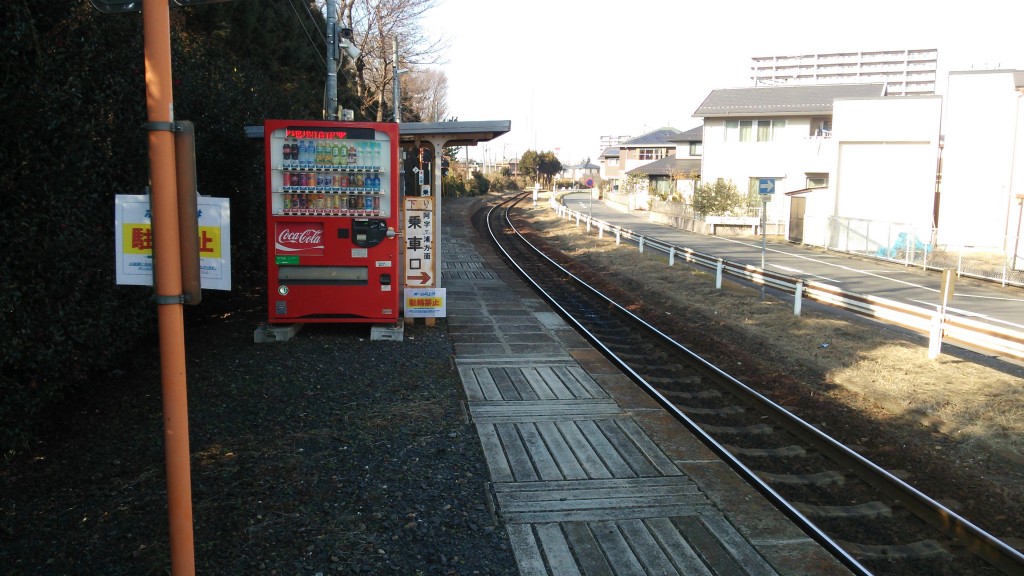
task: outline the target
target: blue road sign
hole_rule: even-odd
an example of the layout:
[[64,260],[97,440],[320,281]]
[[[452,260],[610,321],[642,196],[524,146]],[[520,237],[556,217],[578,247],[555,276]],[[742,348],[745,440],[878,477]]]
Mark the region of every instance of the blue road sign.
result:
[[759,194],[764,195],[770,195],[774,194],[775,184],[775,178],[760,178],[759,181]]

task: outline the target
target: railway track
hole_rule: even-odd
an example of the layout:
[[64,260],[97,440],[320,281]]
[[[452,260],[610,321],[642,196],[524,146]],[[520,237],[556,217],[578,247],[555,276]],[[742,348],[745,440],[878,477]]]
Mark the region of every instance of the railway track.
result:
[[478,225],[514,269],[588,340],[708,445],[797,524],[857,574],[964,575],[1024,574],[1024,555],[979,528],[929,497],[695,354],[557,264],[519,234],[509,214],[526,195],[511,197],[488,212]]

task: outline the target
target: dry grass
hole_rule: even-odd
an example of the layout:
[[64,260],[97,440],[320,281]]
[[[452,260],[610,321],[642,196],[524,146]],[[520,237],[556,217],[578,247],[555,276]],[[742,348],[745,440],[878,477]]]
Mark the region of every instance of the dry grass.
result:
[[552,211],[539,208],[530,212],[533,224],[546,241],[587,264],[593,271],[621,274],[640,287],[663,303],[667,314],[672,308],[697,309],[764,346],[764,356],[777,358],[781,369],[821,377],[820,387],[837,386],[848,393],[842,401],[873,405],[872,410],[882,409],[890,418],[911,418],[955,439],[964,452],[984,445],[1009,458],[1024,462],[1024,368],[966,352],[944,344],[942,355],[935,362],[927,359],[927,340],[921,336],[830,309],[805,305],[801,317],[793,316],[791,304],[771,297],[761,301],[758,291],[725,279],[722,290],[714,290],[714,275],[696,270],[677,259],[675,267],[669,267],[663,255],[649,253],[639,254],[635,246],[624,243],[616,245],[613,233],[598,239],[595,231],[586,236],[586,226],[556,219]]

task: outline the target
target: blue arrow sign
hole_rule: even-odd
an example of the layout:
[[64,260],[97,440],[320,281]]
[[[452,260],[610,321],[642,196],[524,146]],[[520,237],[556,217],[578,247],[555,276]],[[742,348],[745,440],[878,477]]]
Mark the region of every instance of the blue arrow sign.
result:
[[760,178],[759,181],[759,194],[764,195],[771,195],[774,193],[775,185],[775,178]]

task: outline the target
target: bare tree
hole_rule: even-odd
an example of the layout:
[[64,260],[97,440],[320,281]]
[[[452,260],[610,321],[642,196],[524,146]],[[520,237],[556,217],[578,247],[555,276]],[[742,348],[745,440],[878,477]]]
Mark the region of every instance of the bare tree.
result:
[[448,41],[443,38],[430,39],[422,27],[421,22],[425,14],[437,5],[440,0],[339,0],[339,23],[353,29],[355,42],[361,53],[354,63],[356,87],[364,115],[375,110],[376,121],[383,121],[391,92],[390,87],[394,77],[393,42],[398,39],[399,68],[412,69],[416,67],[442,63],[443,53],[448,48]]
[[402,86],[404,94],[403,103],[403,109],[408,108],[411,116],[416,117],[425,122],[439,122],[445,120],[448,115],[447,95],[448,89],[448,80],[444,70],[429,68],[420,70],[414,70],[402,77]]

